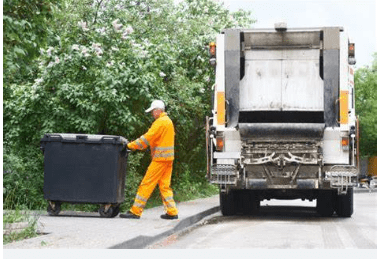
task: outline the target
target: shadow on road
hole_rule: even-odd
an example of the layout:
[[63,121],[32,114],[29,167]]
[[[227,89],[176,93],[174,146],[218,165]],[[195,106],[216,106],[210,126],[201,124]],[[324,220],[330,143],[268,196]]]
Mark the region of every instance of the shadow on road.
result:
[[61,211],[58,215],[54,216],[50,216],[50,215],[46,213],[45,216],[56,218],[63,217],[69,217],[86,218],[102,218],[99,214],[98,212],[86,212],[68,211]]
[[231,216],[217,216],[210,219],[207,223],[210,224],[222,222],[242,220],[260,220],[281,221],[285,220],[292,221],[306,221],[304,222],[312,221],[316,221],[324,219],[336,218],[338,216],[330,217],[323,217],[318,214],[315,207],[291,206],[261,206],[259,211],[255,213],[249,214],[238,213],[237,215]]
[[315,207],[293,206],[261,206],[259,212],[254,215],[254,217],[262,219],[282,219],[280,218],[287,219],[312,218],[318,221],[318,218],[322,218],[317,212]]

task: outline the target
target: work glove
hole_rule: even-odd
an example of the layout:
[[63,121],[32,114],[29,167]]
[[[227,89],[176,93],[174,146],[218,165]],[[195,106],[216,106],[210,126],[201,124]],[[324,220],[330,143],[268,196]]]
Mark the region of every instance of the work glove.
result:
[[135,151],[136,149],[132,147],[132,144],[131,143],[127,143],[127,149],[132,150],[130,151]]

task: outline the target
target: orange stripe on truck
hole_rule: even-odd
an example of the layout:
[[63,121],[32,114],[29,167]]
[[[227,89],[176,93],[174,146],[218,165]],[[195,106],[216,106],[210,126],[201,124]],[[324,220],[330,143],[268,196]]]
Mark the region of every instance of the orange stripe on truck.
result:
[[349,92],[347,91],[340,91],[340,124],[348,124],[348,96]]
[[225,123],[225,93],[223,92],[217,92],[217,124],[220,125],[224,125]]

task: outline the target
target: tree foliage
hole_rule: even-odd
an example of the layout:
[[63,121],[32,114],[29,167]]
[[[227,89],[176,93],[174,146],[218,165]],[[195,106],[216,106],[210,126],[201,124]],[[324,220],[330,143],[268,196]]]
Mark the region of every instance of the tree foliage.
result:
[[53,18],[53,14],[52,10],[55,5],[58,4],[59,0],[5,0],[3,3],[3,59],[4,95],[7,96],[9,89],[9,84],[14,83],[20,83],[24,80],[32,80],[36,70],[36,66],[33,60],[39,55],[39,47],[45,46],[49,30],[47,26]]
[[377,53],[374,54],[374,59],[371,66],[360,68],[356,71],[355,76],[356,102],[356,113],[359,117],[360,129],[360,152],[362,156],[375,156],[377,153]]
[[[181,176],[186,173],[194,176],[189,182],[204,181],[205,170],[204,135],[204,117],[210,110],[210,93],[213,82],[213,71],[208,62],[208,45],[223,28],[247,27],[253,22],[249,17],[249,12],[239,11],[232,14],[220,3],[211,0],[185,1],[176,4],[171,0],[130,1],[126,0],[60,0],[59,6],[50,6],[50,15],[31,13],[32,21],[41,23],[47,30],[39,37],[46,37],[46,41],[33,44],[35,39],[28,35],[19,40],[17,45],[10,42],[4,53],[5,59],[16,59],[17,47],[26,52],[35,47],[39,54],[28,54],[36,65],[36,70],[17,81],[5,76],[10,89],[4,99],[4,179],[5,195],[14,190],[19,199],[24,193],[12,183],[17,178],[19,184],[26,186],[27,180],[35,190],[42,191],[43,167],[42,155],[39,151],[39,142],[45,133],[67,133],[112,134],[123,136],[131,140],[143,134],[151,124],[152,118],[143,112],[153,99],[163,99],[167,105],[168,112],[175,124],[176,132],[176,155],[173,187],[182,185]],[[150,157],[129,156],[129,170],[142,174],[149,162]],[[3,32],[9,38],[13,31],[8,25]],[[49,1],[35,1],[32,5],[38,5]],[[40,200],[29,207],[40,207]],[[45,24],[49,16],[53,17],[49,24]],[[31,187],[23,192],[31,193]],[[9,0],[6,5],[12,6]],[[27,65],[21,62],[19,66]]]

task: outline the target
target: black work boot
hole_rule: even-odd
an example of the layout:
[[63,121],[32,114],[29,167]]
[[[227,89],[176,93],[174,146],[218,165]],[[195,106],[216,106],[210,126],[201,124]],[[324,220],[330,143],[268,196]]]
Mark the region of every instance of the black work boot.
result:
[[140,219],[140,216],[138,216],[134,214],[129,211],[128,211],[124,214],[120,214],[120,217],[123,218],[136,219]]
[[166,214],[159,216],[163,219],[170,219],[168,220],[178,219],[178,215],[174,215],[174,216]]

